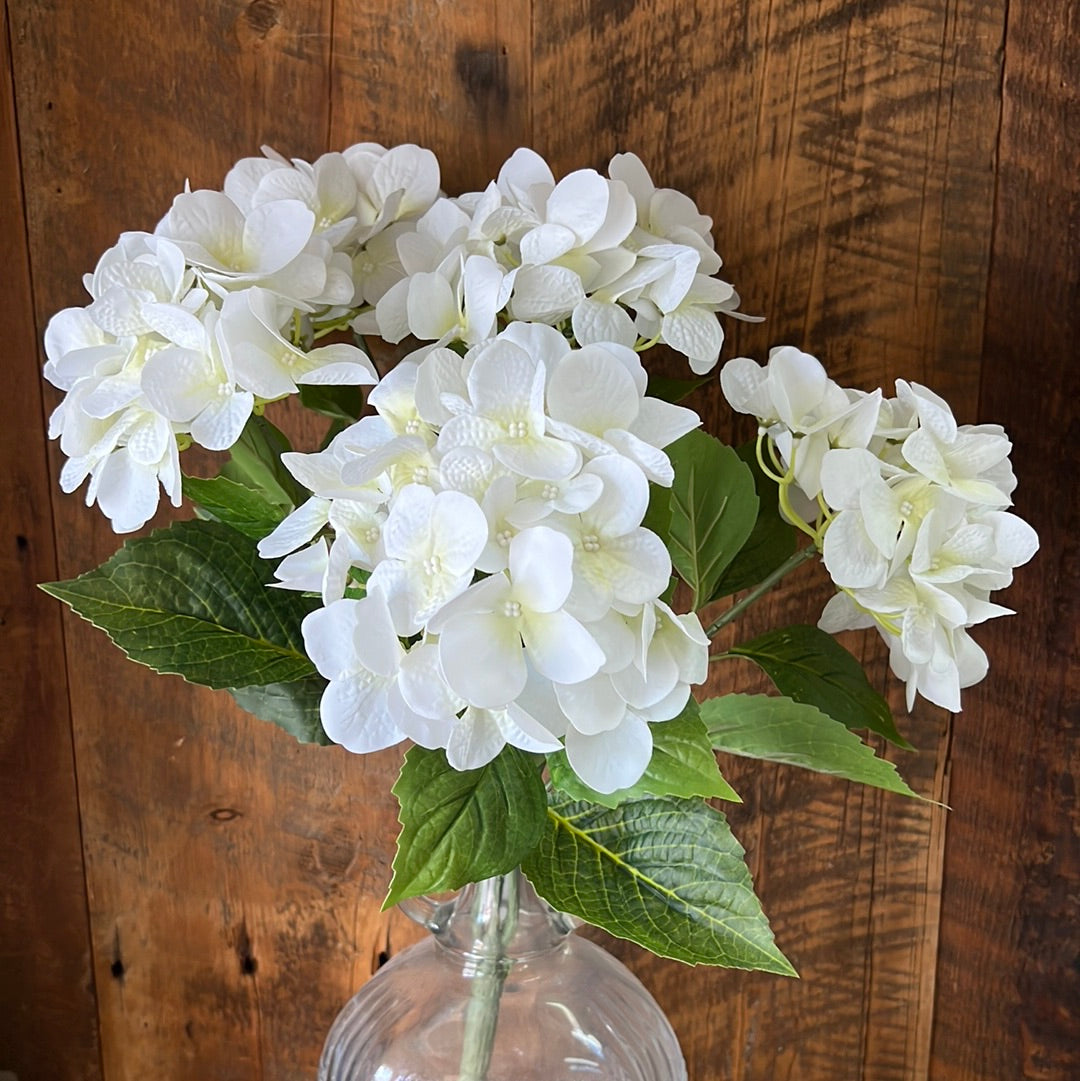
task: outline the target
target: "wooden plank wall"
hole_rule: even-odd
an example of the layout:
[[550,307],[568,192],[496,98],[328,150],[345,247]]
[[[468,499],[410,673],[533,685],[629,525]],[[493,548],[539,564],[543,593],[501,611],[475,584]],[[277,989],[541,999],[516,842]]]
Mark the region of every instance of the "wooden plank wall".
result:
[[[0,438],[5,716],[0,728],[5,827],[0,832],[0,1067],[23,1080],[278,1081],[312,1075],[322,1036],[339,1006],[381,961],[417,937],[403,918],[378,914],[392,849],[394,752],[363,758],[298,745],[212,694],[132,667],[100,635],[37,596],[33,582],[88,569],[116,547],[105,523],[55,487],[58,457],[42,433],[56,394],[39,388],[40,336],[50,312],[81,301],[79,279],[122,229],[151,227],[185,181],[216,186],[231,163],[266,143],[301,157],[363,139],[423,142],[439,153],[449,190],[479,186],[517,144],[535,145],[559,171],[604,163],[615,150],[638,151],[659,182],[688,190],[716,220],[717,243],[745,303],[768,322],[734,328],[727,356],[793,340],[823,357],[838,380],[873,388],[904,375],[948,395],[962,421],[1002,421],[1014,437],[1019,509],[1043,532],[1044,550],[1006,598],[1019,614],[983,631],[993,670],[954,719],[924,705],[905,724],[920,753],[901,762],[918,791],[953,805],[949,812],[778,770],[730,767],[747,804],[733,816],[781,942],[803,973],[802,981],[685,968],[612,943],[663,1003],[685,1047],[692,1080],[1069,1081],[1080,1074],[1080,821],[1077,808],[1077,420],[1078,52],[1075,2],[823,0],[774,5],[766,0],[414,0],[397,6],[365,0],[192,0],[181,6],[102,0],[7,0],[0,110],[0,198],[12,388]],[[810,571],[755,615],[746,632],[783,616],[813,620],[825,596]],[[852,638],[878,683],[897,699],[877,643]],[[718,435],[735,431],[714,392],[694,402]]]

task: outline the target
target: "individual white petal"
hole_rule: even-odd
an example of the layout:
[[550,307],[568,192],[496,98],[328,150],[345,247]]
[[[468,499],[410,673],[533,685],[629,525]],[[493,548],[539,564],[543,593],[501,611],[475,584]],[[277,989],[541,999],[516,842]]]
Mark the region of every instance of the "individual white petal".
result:
[[159,486],[156,467],[136,461],[126,446],[112,453],[101,468],[96,493],[98,505],[110,521],[115,532],[122,533],[132,532],[142,527],[155,513],[159,499]]
[[574,270],[556,265],[522,267],[515,280],[511,308],[514,318],[518,320],[535,321],[553,324],[571,314],[577,305],[585,299],[585,293],[580,276]]
[[755,416],[762,420],[769,420],[776,417],[775,409],[770,392],[766,369],[750,358],[740,357],[729,360],[720,371],[721,390],[731,407],[737,411]]
[[195,442],[210,450],[227,450],[235,444],[253,410],[254,398],[250,392],[242,391],[234,393],[231,385],[226,385],[223,393],[209,404],[191,424],[190,433]]
[[701,425],[701,419],[694,410],[650,397],[645,397],[639,404],[638,414],[630,429],[635,436],[653,446],[659,448],[665,447],[690,431]]
[[309,613],[301,623],[306,653],[322,676],[331,680],[341,679],[360,669],[354,642],[355,632],[363,613],[360,600],[345,598]]
[[440,661],[447,681],[453,690],[471,704],[484,708],[503,708],[517,697],[526,684],[526,669],[516,620],[492,613],[466,613],[453,616],[442,628],[439,640]]
[[598,436],[610,428],[629,429],[637,418],[640,398],[632,376],[603,346],[590,346],[569,354],[560,362],[550,380],[547,390],[548,411],[551,417]]
[[325,540],[320,539],[309,546],[286,556],[275,569],[275,577],[279,580],[271,584],[275,587],[317,593],[321,591],[328,562],[328,552]]
[[605,661],[603,652],[582,624],[567,612],[560,610],[548,613],[533,611],[524,612],[522,616],[521,636],[530,662],[540,674],[556,683],[571,684],[577,683],[597,673]]
[[327,524],[330,505],[330,500],[312,497],[291,513],[269,534],[257,543],[259,554],[264,558],[274,558],[284,555],[309,542],[319,530]]
[[849,588],[877,588],[883,585],[888,569],[888,562],[867,534],[861,516],[855,511],[843,511],[831,521],[824,537],[823,550],[824,561],[831,577],[838,586]]
[[247,265],[235,269],[255,270],[268,275],[285,267],[302,252],[313,232],[315,221],[314,213],[298,200],[283,200],[253,208],[245,217],[243,231],[243,245]]
[[410,279],[406,307],[409,332],[421,340],[435,340],[454,330],[459,324],[461,316],[454,290],[447,278],[437,272],[417,273]]
[[588,736],[574,729],[568,730],[565,740],[567,758],[572,769],[586,784],[598,792],[609,793],[630,787],[641,778],[652,755],[652,735],[647,722],[629,712],[618,728]]
[[611,342],[632,348],[638,338],[632,318],[626,309],[615,303],[590,297],[577,304],[572,313],[572,327],[576,341],[582,346],[597,343]]
[[561,743],[545,726],[517,703],[511,703],[504,712],[495,713],[495,719],[507,743],[520,749],[534,753],[549,753],[561,749]]
[[422,716],[434,719],[454,717],[466,704],[452,689],[446,681],[439,658],[438,643],[429,641],[412,647],[402,660],[399,681],[401,692],[410,709]]
[[575,684],[555,684],[555,692],[560,706],[575,729],[587,735],[616,728],[625,716],[627,703],[614,687],[611,677],[602,673],[598,674]]
[[521,238],[520,245],[522,265],[539,265],[553,262],[578,245],[578,238],[573,230],[565,226],[553,223],[544,223],[531,230]]
[[434,203],[439,193],[440,174],[438,160],[431,151],[412,144],[403,144],[392,148],[378,161],[371,175],[370,183],[373,191],[382,201],[387,201],[392,194],[403,193],[397,208],[398,217],[415,216],[423,212]]
[[357,675],[330,682],[323,694],[320,705],[320,714],[323,728],[330,739],[354,753],[369,753],[400,743],[405,737],[388,707],[386,681]]
[[506,741],[494,715],[491,711],[470,706],[456,722],[450,734],[446,747],[446,758],[452,768],[463,771],[482,767],[495,758],[505,745]]
[[514,598],[530,611],[547,613],[553,612],[564,604],[572,584],[573,545],[568,537],[546,526],[536,526],[518,533],[510,542],[508,561]]
[[702,308],[687,306],[663,315],[661,334],[664,342],[688,357],[692,371],[699,375],[708,374],[716,365],[724,338],[723,330],[715,314]]
[[502,441],[494,444],[491,449],[496,459],[503,465],[514,472],[533,479],[559,481],[571,477],[581,465],[581,452],[577,447],[563,440],[543,435],[532,435],[517,441]]

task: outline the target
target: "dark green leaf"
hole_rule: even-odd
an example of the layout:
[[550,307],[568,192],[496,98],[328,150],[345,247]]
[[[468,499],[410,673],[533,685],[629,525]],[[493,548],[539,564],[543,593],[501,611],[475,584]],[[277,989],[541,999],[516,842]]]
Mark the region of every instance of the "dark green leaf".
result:
[[671,488],[649,482],[649,501],[643,521],[642,526],[652,531],[666,541],[670,530],[672,513],[671,504]]
[[742,848],[729,829],[725,816],[701,801],[650,797],[607,809],[552,793],[548,809],[548,827],[535,851],[523,862],[523,869],[538,892],[556,908],[596,924],[618,937],[629,939],[657,954],[695,964],[707,964],[793,975],[797,974],[776,946],[752,884]]
[[613,808],[626,801],[646,795],[717,798],[741,803],[737,794],[720,774],[704,723],[699,716],[697,703],[691,698],[682,713],[674,719],[650,725],[654,743],[652,757],[644,775],[634,786],[608,794],[598,793],[583,783],[572,770],[563,750],[547,756],[552,784],[576,800],[583,800]]
[[716,600],[756,585],[784,563],[795,552],[797,530],[780,516],[778,505],[778,486],[763,473],[757,461],[754,442],[737,449],[736,453],[751,471],[759,501],[759,507],[756,520],[749,536],[714,588],[710,600]]
[[684,399],[698,389],[715,382],[715,375],[711,374],[706,376],[690,379],[679,379],[650,375],[648,380],[646,395],[671,403],[676,403]]
[[197,478],[184,476],[183,481],[183,494],[210,517],[227,525],[253,540],[262,539],[276,527],[285,515],[285,509],[282,505],[270,502],[259,492],[222,476],[211,478]]
[[241,707],[261,719],[276,724],[299,741],[326,745],[331,742],[322,728],[320,717],[320,701],[327,681],[316,675],[290,682],[230,689],[230,693]]
[[248,421],[239,439],[230,450],[230,458],[221,470],[221,476],[259,492],[271,503],[291,508],[304,500],[307,494],[281,463],[281,455],[292,448],[287,437],[263,416],[252,416]]
[[780,692],[797,702],[810,704],[851,729],[868,729],[905,748],[911,748],[897,730],[887,702],[870,685],[861,664],[830,635],[814,626],[797,625],[769,632],[747,643],[730,648],[729,654],[747,657],[765,671]]
[[711,597],[720,578],[750,535],[757,517],[758,503],[752,475],[733,449],[703,432],[696,430],[688,433],[667,448],[675,471],[672,493],[672,518],[668,545],[675,568],[693,592],[692,608],[697,609]]
[[417,894],[460,888],[465,884],[511,871],[534,849],[545,827],[546,794],[540,770],[542,760],[508,745],[491,763],[476,770],[458,771],[449,766],[444,751],[410,748],[393,791],[399,802],[401,827],[393,869],[393,878],[384,908]]
[[898,774],[895,765],[880,758],[849,729],[809,704],[796,702],[789,698],[761,695],[731,694],[703,701],[701,714],[713,746],[718,750],[740,756],[793,765],[918,798]]
[[259,557],[252,541],[226,526],[212,521],[184,521],[127,543],[102,566],[73,580],[42,585],[42,589],[71,606],[80,616],[104,630],[129,657],[160,672],[178,674],[193,682],[218,689],[288,682],[313,676],[314,668],[304,652],[299,623],[315,604],[291,592],[265,588],[272,578],[271,565]]
[[363,391],[359,386],[322,384],[300,385],[299,399],[305,408],[337,420],[343,420],[349,423],[355,422],[359,418],[365,403]]

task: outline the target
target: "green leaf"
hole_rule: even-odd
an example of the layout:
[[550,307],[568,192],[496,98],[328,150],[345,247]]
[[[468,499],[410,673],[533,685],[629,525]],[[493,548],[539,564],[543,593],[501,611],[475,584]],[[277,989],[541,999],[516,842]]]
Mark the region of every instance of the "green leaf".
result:
[[706,728],[698,713],[697,703],[691,698],[682,713],[674,719],[650,725],[653,738],[653,754],[642,778],[632,787],[605,794],[594,791],[578,778],[570,766],[564,750],[548,755],[551,783],[573,799],[583,800],[613,808],[626,801],[646,795],[717,798],[740,803],[740,797],[721,775],[711,746]]
[[337,420],[353,423],[359,418],[365,403],[363,391],[359,386],[322,384],[302,384],[299,388],[300,401],[305,408]]
[[730,694],[701,702],[701,714],[712,745],[718,750],[740,756],[793,765],[920,799],[900,777],[894,765],[880,758],[849,729],[809,704],[796,702],[789,698],[764,695]]
[[780,516],[778,505],[778,486],[763,473],[757,461],[755,443],[751,442],[737,449],[736,453],[753,475],[759,506],[756,520],[749,536],[712,591],[710,602],[759,584],[790,557],[796,549],[797,530]]
[[650,797],[607,809],[552,793],[548,809],[548,827],[536,850],[523,862],[523,869],[535,888],[550,904],[663,956],[695,964],[708,964],[797,975],[775,944],[743,859],[744,853],[722,814],[701,801]]
[[715,375],[711,374],[706,376],[690,379],[681,379],[667,378],[653,375],[649,376],[646,391],[647,395],[670,403],[676,403],[684,399],[698,389],[715,382]]
[[259,492],[271,503],[291,508],[303,501],[307,494],[281,463],[281,454],[292,449],[287,437],[263,416],[253,415],[248,421],[239,439],[230,450],[230,460],[222,467],[220,475]]
[[384,909],[409,896],[452,889],[512,870],[536,847],[545,825],[546,795],[538,758],[508,745],[490,764],[475,770],[457,771],[450,766],[443,751],[417,747],[410,748],[393,791],[399,802],[401,827],[393,869],[393,877]]
[[301,742],[327,745],[332,742],[323,730],[320,715],[320,701],[327,682],[316,674],[297,681],[239,688],[230,688],[229,692],[243,709],[261,719],[277,725]]
[[814,626],[797,625],[769,632],[747,643],[732,647],[727,654],[747,657],[765,671],[780,692],[800,703],[809,703],[850,729],[868,729],[907,749],[912,748],[897,730],[887,702],[870,685],[861,664],[829,634]]
[[668,545],[675,568],[693,592],[692,608],[697,609],[712,595],[720,578],[750,535],[757,517],[758,503],[752,475],[733,449],[701,431],[688,432],[667,449],[676,473],[672,491],[672,519]]
[[649,482],[649,502],[641,525],[655,533],[662,538],[666,539],[670,530],[672,514],[671,503],[671,488]]
[[179,674],[191,681],[217,689],[290,682],[314,675],[314,667],[304,653],[299,623],[315,605],[297,594],[265,588],[273,577],[270,564],[260,558],[251,540],[220,523],[196,520],[180,522],[128,543],[100,567],[73,580],[42,585],[42,589],[68,604],[77,614],[103,630],[132,659],[160,672]]
[[214,519],[227,525],[253,540],[258,540],[270,533],[285,516],[285,508],[268,500],[259,492],[222,476],[211,478],[198,478],[183,476],[183,493],[192,502]]

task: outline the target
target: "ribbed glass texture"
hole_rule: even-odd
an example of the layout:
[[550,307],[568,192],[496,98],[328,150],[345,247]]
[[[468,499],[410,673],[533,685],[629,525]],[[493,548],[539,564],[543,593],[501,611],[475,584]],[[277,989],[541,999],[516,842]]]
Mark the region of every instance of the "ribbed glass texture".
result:
[[571,934],[572,921],[548,908],[519,874],[465,888],[451,903],[413,905],[409,913],[416,917],[420,907],[433,936],[393,958],[348,1003],[330,1030],[320,1064],[320,1081],[686,1081],[686,1066],[671,1026],[646,989],[620,962],[591,942]]

